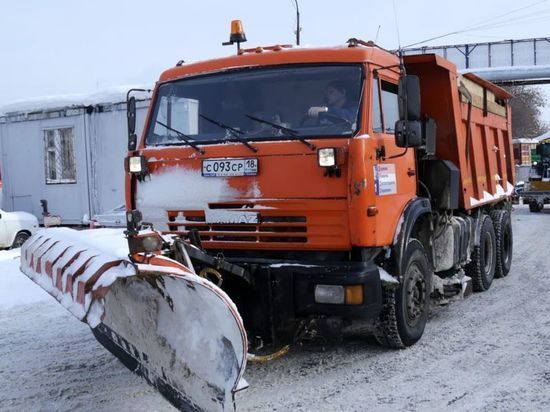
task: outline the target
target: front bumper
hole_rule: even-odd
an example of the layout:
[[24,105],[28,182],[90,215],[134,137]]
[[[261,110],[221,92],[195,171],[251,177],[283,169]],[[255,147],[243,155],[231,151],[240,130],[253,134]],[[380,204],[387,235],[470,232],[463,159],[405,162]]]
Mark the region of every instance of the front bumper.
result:
[[[274,273],[286,276],[290,273],[293,279],[294,310],[297,316],[302,317],[314,315],[339,316],[347,320],[358,319],[374,319],[380,312],[382,305],[382,288],[379,273],[377,266],[371,263],[357,262],[347,263],[330,263],[320,266],[294,266],[282,265],[276,268]],[[363,304],[356,305],[338,304],[325,304],[315,302],[314,293],[315,286],[320,284],[325,285],[340,285],[344,286],[363,285]]]
[[[296,331],[297,326],[303,319],[318,318],[337,318],[343,321],[362,320],[373,320],[377,318],[382,308],[383,300],[383,292],[378,267],[372,262],[277,262],[261,259],[253,261],[239,262],[232,259],[233,263],[244,266],[250,271],[252,282],[252,296],[245,308],[241,308],[247,329],[260,336],[270,336],[273,341],[283,342],[291,340]],[[352,305],[344,304],[325,304],[315,302],[315,286],[320,284],[325,285],[363,285],[363,304]]]

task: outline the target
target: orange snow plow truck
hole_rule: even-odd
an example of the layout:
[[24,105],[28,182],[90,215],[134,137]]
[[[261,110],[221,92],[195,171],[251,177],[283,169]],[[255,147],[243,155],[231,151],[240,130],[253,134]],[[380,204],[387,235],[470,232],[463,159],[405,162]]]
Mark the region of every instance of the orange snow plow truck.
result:
[[135,134],[135,98],[128,98],[129,152],[126,161],[127,231],[48,229],[33,236],[23,247],[21,269],[91,327],[96,338],[130,368],[141,375],[179,409],[212,410],[234,408],[234,393],[247,385],[242,377],[249,352],[264,343],[276,347],[310,338],[338,339],[348,326],[361,321],[384,347],[401,348],[415,344],[423,335],[430,304],[489,289],[494,278],[508,275],[512,257],[511,196],[514,180],[509,93],[472,74],[459,75],[451,62],[433,54],[397,56],[371,43],[351,38],[346,45],[332,48],[293,48],[287,45],[238,50],[236,55],[190,64],[182,63],[165,71],[157,82],[141,140]]

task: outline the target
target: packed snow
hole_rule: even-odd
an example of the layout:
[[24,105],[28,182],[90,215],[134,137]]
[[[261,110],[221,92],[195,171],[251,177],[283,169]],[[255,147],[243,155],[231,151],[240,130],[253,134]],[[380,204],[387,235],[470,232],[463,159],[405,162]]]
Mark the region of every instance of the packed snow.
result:
[[[498,411],[521,410],[550,411],[550,329],[548,297],[550,293],[550,210],[530,214],[526,206],[520,206],[513,212],[514,258],[511,272],[506,279],[496,279],[490,290],[442,307],[433,307],[423,339],[418,344],[405,350],[386,350],[359,331],[346,337],[343,343],[335,346],[294,346],[286,356],[267,364],[249,364],[244,375],[251,387],[237,396],[237,410],[286,410],[305,411],[362,410],[383,411],[406,410],[439,411],[443,410]],[[156,391],[123,366],[94,339],[87,326],[77,320],[17,270],[17,251],[2,251],[0,255],[0,392],[0,411],[74,411],[171,411],[175,410]]]
[[154,224],[155,228],[159,230],[168,230],[167,223],[167,211],[196,210],[206,210],[211,215],[225,213],[208,209],[208,203],[233,201],[245,197],[261,197],[261,192],[255,180],[244,193],[232,187],[226,178],[215,178],[206,185],[200,171],[181,167],[169,167],[162,172],[150,176],[142,181],[138,182],[136,203],[143,216],[143,220]]

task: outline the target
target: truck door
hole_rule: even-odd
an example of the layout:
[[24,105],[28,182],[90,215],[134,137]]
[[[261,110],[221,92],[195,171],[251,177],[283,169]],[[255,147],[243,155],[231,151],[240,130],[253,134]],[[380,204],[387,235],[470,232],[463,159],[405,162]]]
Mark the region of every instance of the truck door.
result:
[[398,97],[398,74],[385,68],[378,73],[374,70],[371,83],[372,90],[371,113],[371,136],[376,139],[378,148],[374,170],[374,186],[376,205],[380,213],[378,217],[380,222],[385,222],[377,228],[377,236],[380,241],[392,242],[398,221],[406,204],[416,195],[415,154],[413,149],[406,150],[395,145],[395,124],[399,120]]

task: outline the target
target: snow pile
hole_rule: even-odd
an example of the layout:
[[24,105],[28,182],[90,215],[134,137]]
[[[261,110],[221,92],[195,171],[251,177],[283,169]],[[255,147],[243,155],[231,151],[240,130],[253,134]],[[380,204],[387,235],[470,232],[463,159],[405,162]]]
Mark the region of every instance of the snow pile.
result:
[[26,277],[21,274],[19,270],[20,260],[20,249],[0,251],[0,266],[1,264],[0,277],[1,284],[0,291],[0,309],[6,310],[18,305],[28,305],[51,300],[49,296],[45,291],[38,287]]
[[[31,98],[17,101],[13,103],[0,107],[0,116],[4,115],[25,113],[44,112],[65,108],[73,108],[82,107],[90,105],[125,102],[128,90],[133,89],[144,89],[151,90],[152,86],[136,85],[123,85],[88,94],[71,94]],[[132,94],[139,100],[150,98],[150,94],[143,92],[136,92]]]

